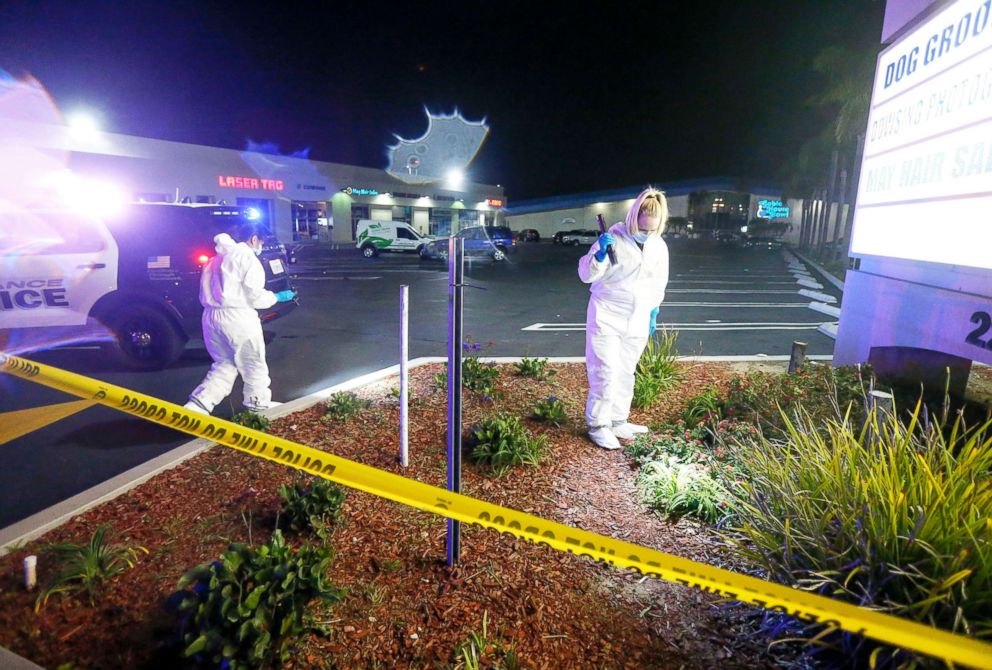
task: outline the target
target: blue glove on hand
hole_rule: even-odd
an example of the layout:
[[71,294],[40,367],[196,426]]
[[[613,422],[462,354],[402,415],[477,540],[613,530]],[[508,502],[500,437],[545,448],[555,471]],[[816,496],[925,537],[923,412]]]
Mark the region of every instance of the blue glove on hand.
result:
[[595,259],[600,262],[604,261],[608,257],[607,247],[613,245],[615,242],[615,238],[609,233],[602,233],[598,239],[599,249],[594,255]]
[[653,336],[656,331],[657,327],[656,322],[659,311],[659,307],[655,307],[650,314],[649,328],[648,333],[649,337]]
[[292,301],[296,296],[296,292],[292,290],[286,290],[275,293],[277,302],[285,302]]

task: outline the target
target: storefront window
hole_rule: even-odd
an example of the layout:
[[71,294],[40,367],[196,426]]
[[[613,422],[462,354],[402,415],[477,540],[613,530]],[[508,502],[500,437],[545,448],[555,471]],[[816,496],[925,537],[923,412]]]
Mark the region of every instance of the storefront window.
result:
[[429,215],[429,234],[436,236],[448,236],[452,234],[452,223],[454,215],[454,210],[450,209],[432,208]]
[[408,206],[392,206],[392,220],[403,222],[410,224],[412,221],[412,207]]
[[[328,227],[327,208],[327,203],[319,201],[315,202],[306,202],[292,201],[293,231],[294,240],[305,240],[320,239],[321,227]],[[326,230],[323,236],[327,236]]]
[[351,210],[351,233],[352,239],[355,239],[357,235],[357,224],[359,220],[370,218],[370,208],[366,205],[352,205]]

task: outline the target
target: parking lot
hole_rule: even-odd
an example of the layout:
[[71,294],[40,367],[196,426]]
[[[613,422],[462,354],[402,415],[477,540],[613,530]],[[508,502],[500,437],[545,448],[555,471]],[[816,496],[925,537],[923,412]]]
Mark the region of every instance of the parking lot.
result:
[[[355,248],[301,247],[293,270],[302,305],[291,315],[266,327],[274,399],[288,400],[399,362],[399,285],[410,286],[410,357],[444,356],[446,348],[448,278],[446,264],[409,255],[383,254],[373,259],[362,258]],[[682,355],[787,355],[794,339],[806,341],[809,354],[831,354],[832,340],[816,329],[833,318],[811,310],[779,249],[745,249],[677,239],[671,243],[671,280],[659,321],[679,332],[678,346]],[[577,279],[576,264],[585,247],[563,247],[544,242],[523,244],[503,262],[475,259],[467,264],[464,321],[465,334],[487,345],[486,356],[583,356],[587,287]],[[0,528],[144,462],[185,441],[185,436],[97,406],[4,445],[7,466],[0,473]],[[182,404],[210,364],[201,342],[191,342],[181,359],[161,372],[141,373],[107,369],[92,348],[63,348],[33,355],[39,360]],[[1,412],[69,401],[66,395],[4,376]],[[216,413],[227,416],[239,407],[222,403]],[[822,292],[840,296],[828,285]]]

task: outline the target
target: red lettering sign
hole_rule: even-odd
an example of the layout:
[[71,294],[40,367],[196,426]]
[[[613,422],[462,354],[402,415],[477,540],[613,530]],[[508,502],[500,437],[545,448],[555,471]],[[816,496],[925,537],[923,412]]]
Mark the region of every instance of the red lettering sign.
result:
[[261,179],[249,177],[218,175],[218,186],[225,188],[231,188],[280,191],[284,190],[284,182],[281,180]]
[[504,200],[497,198],[488,198],[486,202],[489,206],[498,207],[502,207],[504,204]]

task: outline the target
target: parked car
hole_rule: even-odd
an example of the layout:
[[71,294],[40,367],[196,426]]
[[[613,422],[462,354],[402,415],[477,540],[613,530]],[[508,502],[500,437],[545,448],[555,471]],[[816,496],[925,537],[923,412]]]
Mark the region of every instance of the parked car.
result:
[[[7,261],[0,270],[0,297],[10,304],[0,314],[0,330],[45,332],[45,338],[106,339],[107,330],[111,336],[106,345],[116,361],[135,370],[159,369],[179,358],[188,339],[201,337],[200,270],[216,252],[213,237],[260,216],[252,208],[222,205],[149,203],[129,205],[121,214],[101,220],[65,210],[10,211],[0,215],[0,230],[17,232],[0,240],[0,253]],[[275,237],[267,236],[259,259],[266,275],[266,289],[275,292],[291,289],[286,249]],[[292,300],[259,311],[263,323],[284,316],[297,305]]]
[[[477,226],[460,230],[453,237],[464,239],[464,248],[466,256],[487,256],[496,261],[504,260],[507,254],[515,251],[515,241],[509,229],[505,227],[487,227]],[[424,259],[437,259],[446,260],[448,256],[448,237],[429,242],[421,248],[420,257]]]
[[437,238],[422,235],[414,228],[405,222],[395,221],[381,221],[364,219],[357,222],[356,233],[356,247],[360,249],[364,258],[373,258],[383,251],[394,252],[406,252],[419,253],[423,245]]
[[520,231],[517,235],[517,240],[523,242],[539,242],[541,238],[539,232],[535,229],[525,229]]
[[564,245],[576,246],[583,245],[590,245],[597,241],[600,234],[598,230],[584,230],[582,231],[574,231],[563,235],[561,243]]
[[553,244],[562,244],[562,238],[566,235],[572,234],[576,234],[582,232],[581,230],[575,229],[573,230],[569,230],[559,231],[554,234],[552,240]]

